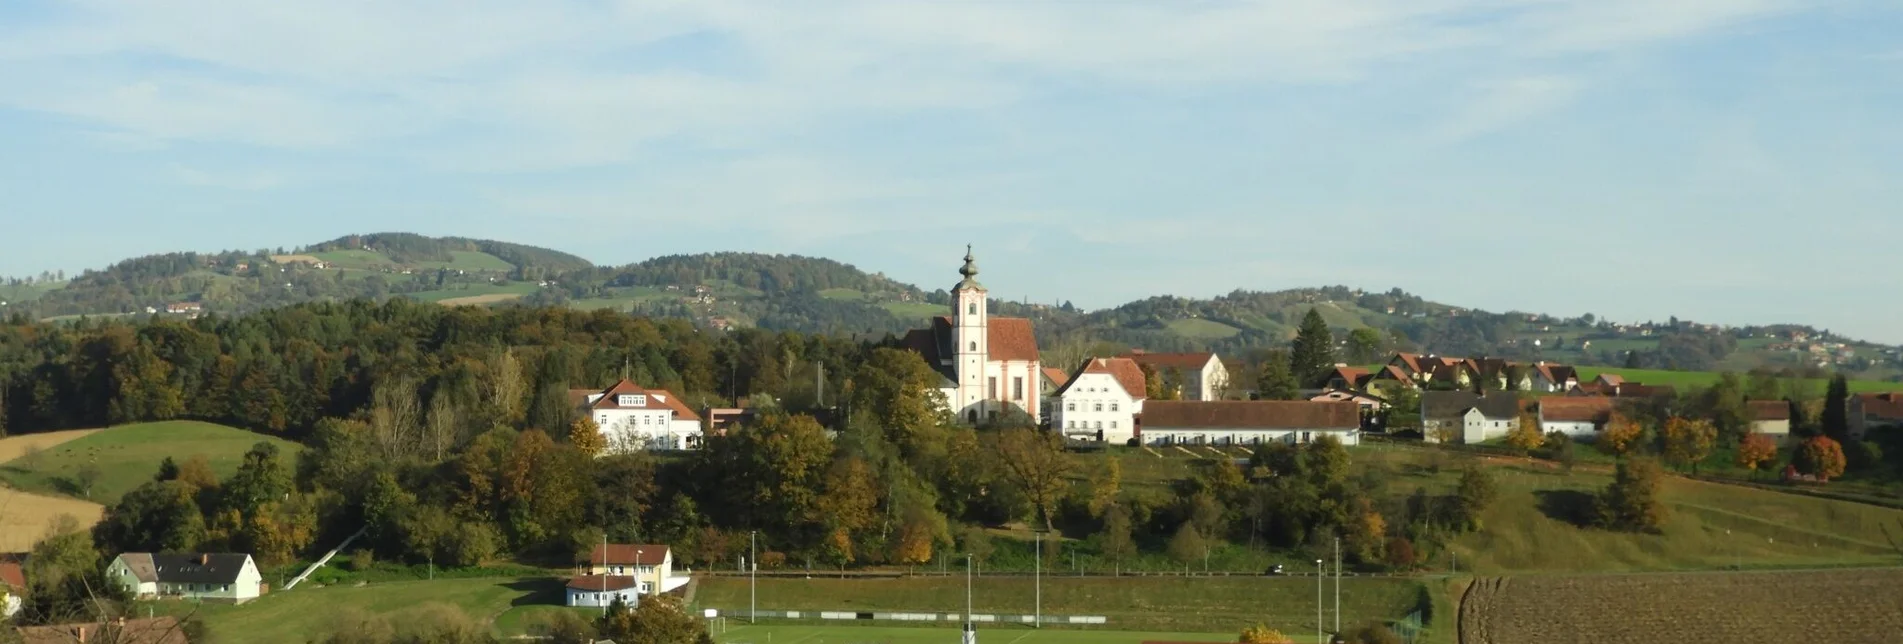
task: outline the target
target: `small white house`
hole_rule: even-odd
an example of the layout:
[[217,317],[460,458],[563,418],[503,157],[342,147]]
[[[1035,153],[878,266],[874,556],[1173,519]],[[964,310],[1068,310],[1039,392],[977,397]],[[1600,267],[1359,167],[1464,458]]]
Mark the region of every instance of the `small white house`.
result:
[[702,445],[702,418],[676,396],[665,390],[643,388],[627,380],[622,380],[605,390],[571,390],[570,395],[582,412],[595,420],[611,451],[655,449],[662,450],[697,449]]
[[1055,394],[1052,406],[1052,428],[1061,432],[1068,438],[1122,444],[1129,442],[1136,434],[1136,418],[1142,410],[1146,394],[1144,375],[1136,362],[1126,358],[1093,358],[1086,360]]
[[145,553],[125,553],[114,559],[107,569],[107,577],[136,597],[148,599],[171,598],[245,603],[262,595],[262,577],[250,555],[239,553],[161,554]]
[[690,580],[689,576],[675,574],[670,546],[656,544],[607,544],[594,547],[589,557],[588,574],[599,576],[631,576],[640,594],[652,594],[669,592],[685,586]]
[[571,579],[567,584],[565,605],[571,607],[605,607],[613,604],[617,598],[630,608],[638,606],[640,594],[634,576],[602,575],[583,575]]
[[1520,406],[1517,398],[1511,393],[1496,393],[1484,396],[1464,391],[1427,391],[1420,395],[1422,419],[1425,441],[1437,443],[1439,434],[1447,427],[1456,427],[1461,442],[1473,444],[1507,436],[1518,427]]
[[1612,418],[1615,399],[1603,397],[1545,396],[1539,400],[1541,429],[1542,433],[1560,432],[1576,439],[1586,439],[1595,438]]

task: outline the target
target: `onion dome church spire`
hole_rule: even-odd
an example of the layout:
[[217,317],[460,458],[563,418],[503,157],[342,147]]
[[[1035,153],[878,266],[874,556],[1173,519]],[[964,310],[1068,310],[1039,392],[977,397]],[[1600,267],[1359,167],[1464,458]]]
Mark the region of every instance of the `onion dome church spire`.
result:
[[983,287],[977,282],[975,278],[979,271],[972,253],[972,247],[968,243],[963,265],[958,272],[965,278],[959,284],[957,288],[962,289],[983,289]]

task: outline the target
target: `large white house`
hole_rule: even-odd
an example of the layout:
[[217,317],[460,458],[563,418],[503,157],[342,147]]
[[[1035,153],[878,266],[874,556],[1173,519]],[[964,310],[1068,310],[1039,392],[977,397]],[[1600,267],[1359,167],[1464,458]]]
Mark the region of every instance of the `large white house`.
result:
[[604,576],[627,576],[632,579],[637,592],[641,594],[652,594],[669,592],[685,586],[690,580],[689,576],[675,574],[670,546],[654,544],[605,544],[596,546],[591,551],[587,571],[589,575]]
[[594,420],[607,441],[610,451],[625,451],[647,449],[674,450],[699,448],[703,440],[701,417],[670,392],[657,389],[644,389],[625,379],[604,390],[570,390],[570,396],[582,412]]
[[1145,403],[1139,440],[1147,445],[1255,445],[1276,442],[1295,444],[1311,442],[1324,435],[1333,436],[1344,445],[1358,445],[1361,419],[1358,404],[1350,402],[1272,401],[1171,401],[1153,400]]
[[1044,376],[1030,319],[989,316],[987,290],[975,280],[978,270],[969,248],[959,273],[964,277],[951,291],[953,316],[933,318],[930,328],[910,330],[903,340],[904,346],[917,353],[941,376],[938,388],[950,412],[963,421],[972,424],[1020,413],[1035,424],[1041,416],[1040,394]]
[[1227,369],[1215,353],[1154,353],[1138,350],[1123,356],[1136,362],[1139,366],[1148,367],[1164,382],[1171,382],[1173,374],[1180,387],[1181,399],[1193,401],[1212,401],[1221,399],[1228,385],[1229,375]]
[[1137,426],[1136,419],[1142,411],[1145,398],[1145,378],[1135,361],[1125,358],[1095,358],[1086,360],[1053,396],[1051,428],[1061,431],[1068,438],[1124,444],[1136,437]]
[[249,554],[232,553],[174,554],[124,553],[115,558],[107,569],[107,578],[137,598],[175,598],[243,603],[260,596],[262,592],[262,577]]

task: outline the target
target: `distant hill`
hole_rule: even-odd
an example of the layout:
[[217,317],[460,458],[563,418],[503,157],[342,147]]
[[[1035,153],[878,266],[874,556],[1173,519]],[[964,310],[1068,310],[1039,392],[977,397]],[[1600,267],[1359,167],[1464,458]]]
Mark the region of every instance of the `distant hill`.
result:
[[[131,259],[63,281],[46,276],[0,281],[0,313],[44,318],[164,314],[169,304],[212,314],[236,314],[313,300],[404,297],[453,305],[551,305],[690,319],[707,327],[743,326],[852,335],[873,339],[897,335],[947,311],[948,294],[942,289],[930,291],[827,258],[734,252],[664,256],[625,266],[605,267],[560,251],[491,240],[380,233],[347,236],[290,250],[166,254]],[[1392,350],[1559,361],[1579,364],[1693,370],[1773,368],[1812,376],[1836,369],[1867,379],[1903,378],[1903,361],[1896,348],[1855,341],[1798,325],[1731,328],[1678,320],[1621,326],[1585,315],[1571,318],[1515,312],[1493,313],[1438,303],[1398,290],[1374,292],[1339,286],[1267,292],[1240,290],[1207,300],[1158,295],[1101,311],[1082,311],[1070,306],[996,301],[994,312],[1032,318],[1052,362],[1067,362],[1086,353],[1141,348],[1156,351],[1210,350],[1237,355],[1285,345],[1308,309],[1316,309],[1343,340],[1343,360],[1362,362]],[[1350,330],[1372,328],[1377,342],[1346,345]]]

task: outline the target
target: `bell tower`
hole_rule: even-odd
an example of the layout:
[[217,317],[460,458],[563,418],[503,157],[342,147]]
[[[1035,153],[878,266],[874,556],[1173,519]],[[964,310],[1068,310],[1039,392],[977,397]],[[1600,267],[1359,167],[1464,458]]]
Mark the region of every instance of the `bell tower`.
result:
[[978,411],[981,417],[984,410],[975,409],[979,404],[992,396],[986,391],[987,379],[985,367],[989,357],[988,332],[987,290],[975,279],[979,271],[969,245],[960,272],[963,278],[950,292],[954,309],[952,318],[955,361],[954,368],[957,378],[959,399],[952,401],[958,414],[971,421],[970,411]]

